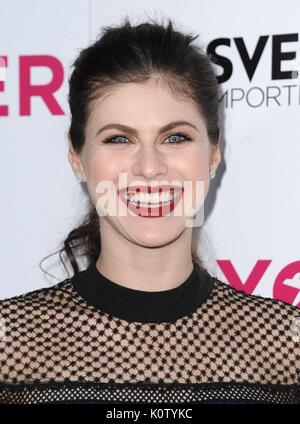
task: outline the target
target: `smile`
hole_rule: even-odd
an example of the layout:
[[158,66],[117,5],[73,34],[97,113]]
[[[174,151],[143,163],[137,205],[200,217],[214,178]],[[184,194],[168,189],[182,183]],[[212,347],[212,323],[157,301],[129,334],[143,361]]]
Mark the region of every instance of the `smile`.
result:
[[151,193],[147,190],[141,190],[137,193],[129,189],[120,190],[119,194],[124,204],[138,216],[152,218],[156,217],[169,216],[179,202],[182,197],[183,188],[173,187],[168,186],[168,190],[156,187]]

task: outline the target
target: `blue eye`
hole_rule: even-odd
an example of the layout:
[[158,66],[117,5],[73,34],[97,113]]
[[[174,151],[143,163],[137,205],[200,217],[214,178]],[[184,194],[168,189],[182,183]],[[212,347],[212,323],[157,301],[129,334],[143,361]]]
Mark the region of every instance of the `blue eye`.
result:
[[180,137],[185,139],[183,140],[177,141],[173,141],[170,143],[168,144],[176,144],[174,145],[182,143],[186,141],[191,141],[191,138],[179,133],[175,133],[177,134],[173,134],[168,137],[169,138],[173,139],[172,140],[176,139],[176,137]]
[[116,135],[118,136],[115,136],[104,141],[104,143],[115,144],[126,144],[118,141],[116,142],[113,141],[116,140],[124,138],[127,138],[121,135]]
[[[191,138],[180,133],[175,133],[177,134],[172,134],[166,138],[169,139],[176,140],[176,137],[180,137],[184,139],[182,140],[169,142],[168,144],[177,145],[183,143],[187,141],[191,141]],[[128,143],[124,142],[118,140],[122,139],[120,140],[124,139],[128,140],[128,138],[122,135],[116,135],[116,136],[109,138],[103,141],[104,144],[126,144]]]

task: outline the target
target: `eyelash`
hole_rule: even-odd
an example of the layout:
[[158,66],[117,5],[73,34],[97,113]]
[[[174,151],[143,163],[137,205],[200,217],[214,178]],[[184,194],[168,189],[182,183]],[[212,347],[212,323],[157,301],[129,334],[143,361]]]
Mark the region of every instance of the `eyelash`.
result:
[[[191,141],[192,139],[190,137],[180,133],[175,133],[170,135],[166,138],[169,138],[176,135],[182,137],[186,139],[184,140],[183,140],[176,142],[167,143],[167,144],[178,145],[188,141]],[[111,141],[119,137],[122,137],[128,139],[126,136],[120,134],[112,137],[108,138],[103,141],[104,144],[118,144],[122,145],[123,144],[128,144],[126,143],[118,143]]]

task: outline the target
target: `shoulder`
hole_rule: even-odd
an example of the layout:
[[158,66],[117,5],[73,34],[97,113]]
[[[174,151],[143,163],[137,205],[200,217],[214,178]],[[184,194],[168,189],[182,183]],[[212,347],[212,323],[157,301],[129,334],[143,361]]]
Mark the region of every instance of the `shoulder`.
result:
[[44,287],[8,298],[0,299],[0,320],[8,325],[6,329],[15,328],[19,321],[20,324],[31,321],[36,317],[41,317],[43,313],[49,312],[58,308],[62,308],[66,302],[67,303],[72,292],[71,287],[72,287],[71,280],[68,278],[52,286]]
[[27,361],[29,360],[29,352],[38,351],[38,343],[42,340],[46,340],[49,335],[49,331],[54,328],[58,329],[65,314],[76,308],[76,304],[72,300],[70,279],[66,279],[50,287],[45,287],[12,297],[0,300],[0,380],[3,381],[8,375],[12,378],[20,376],[26,368]]
[[251,358],[250,362],[257,367],[265,370],[265,378],[269,377],[273,381],[300,384],[300,310],[291,304],[278,299],[245,293],[216,278],[214,284],[213,309],[218,312],[220,326],[226,329],[226,336],[232,345],[242,346],[247,357]]
[[13,320],[16,316],[22,312],[29,311],[30,309],[34,309],[38,306],[43,309],[47,305],[52,305],[59,300],[63,300],[64,294],[68,293],[70,285],[70,279],[68,278],[54,285],[48,287],[44,287],[18,295],[9,298],[5,298],[0,300],[0,318],[4,318],[9,320]]
[[264,318],[264,322],[275,320],[272,324],[278,323],[282,320],[292,321],[296,318],[300,318],[300,309],[290,303],[277,299],[255,294],[250,294],[237,290],[232,286],[217,278],[214,278],[214,293],[217,300],[221,305],[230,307],[231,311],[240,314],[250,314],[253,316]]

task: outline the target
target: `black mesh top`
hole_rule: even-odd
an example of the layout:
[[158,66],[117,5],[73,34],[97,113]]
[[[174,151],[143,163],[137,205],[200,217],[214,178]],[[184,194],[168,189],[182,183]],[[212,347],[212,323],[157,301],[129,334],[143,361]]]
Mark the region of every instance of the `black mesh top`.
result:
[[294,320],[300,316],[300,310],[286,302],[238,291],[226,283],[212,276],[196,263],[190,276],[176,288],[164,291],[148,292],[131,289],[110,280],[100,273],[95,264],[91,264],[86,270],[56,284],[0,301],[0,403],[160,403],[164,402],[187,403],[300,403],[300,350],[299,337],[293,330]]

